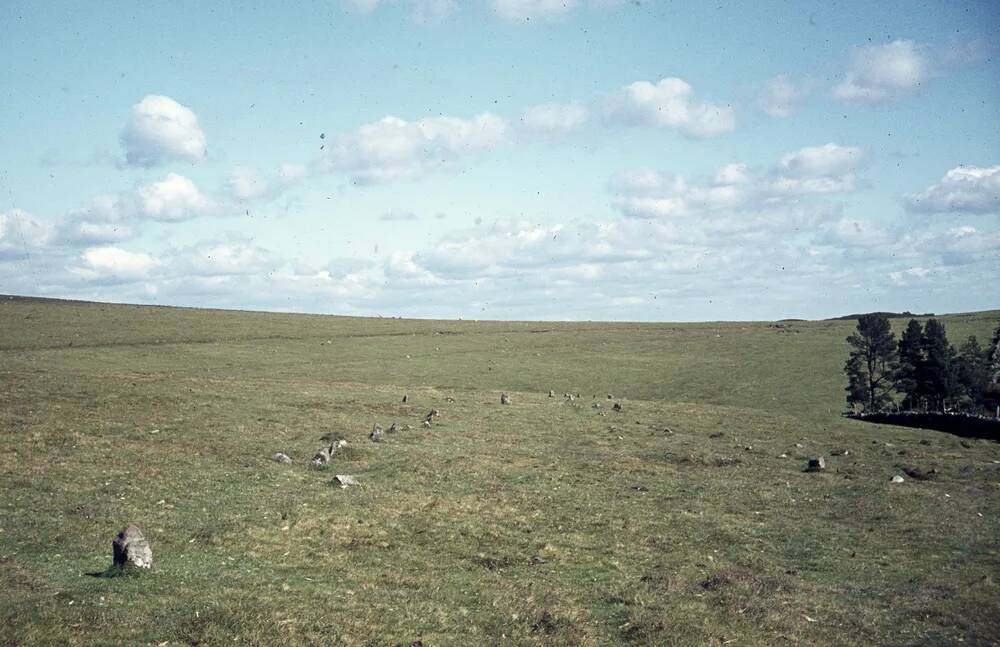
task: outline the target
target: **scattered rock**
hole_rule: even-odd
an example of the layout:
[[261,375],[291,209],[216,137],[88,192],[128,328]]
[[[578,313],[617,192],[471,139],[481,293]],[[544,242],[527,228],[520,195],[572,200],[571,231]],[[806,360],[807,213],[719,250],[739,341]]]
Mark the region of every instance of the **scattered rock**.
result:
[[408,401],[408,395],[406,394],[404,394],[402,398],[402,402],[405,403],[409,402]]
[[507,393],[502,391],[501,395],[500,400],[501,405],[509,405],[510,403],[510,399]]
[[607,399],[609,400],[613,400],[614,398],[614,397],[611,393],[607,394]]
[[370,439],[374,442],[381,442],[383,435],[383,429],[381,425],[377,423],[373,424],[373,429],[370,435]]
[[631,489],[640,492],[647,492],[650,490],[644,485],[641,484],[631,485]]
[[891,479],[892,484],[893,483],[902,483],[904,482],[904,478],[902,476],[898,475],[894,475]]
[[329,463],[337,448],[338,444],[331,444],[330,446],[319,450],[314,456],[310,464],[313,468],[325,468]]
[[902,467],[903,472],[915,480],[932,480],[938,477],[938,470],[934,468],[927,471],[925,471],[918,467]]
[[431,420],[429,419],[424,419],[422,425],[426,428],[430,428],[431,426]]
[[809,459],[808,464],[805,471],[810,472],[816,472],[824,470],[826,466],[824,457],[820,456],[820,457]]
[[612,408],[613,410],[617,412],[621,412],[623,411],[623,407],[621,403],[619,402],[615,402]]
[[334,480],[333,478],[334,483],[339,484],[342,488],[346,488],[350,486],[360,485],[355,476],[351,475],[335,475]]
[[552,398],[555,397],[555,392],[552,390],[550,390],[548,394],[548,397]]
[[712,439],[718,439],[723,437],[725,433],[721,432],[714,432],[710,434],[709,433],[709,438]]
[[273,455],[272,460],[273,460],[279,463],[287,464],[292,463],[292,459],[286,454],[281,452],[279,452]]
[[601,404],[597,402],[595,402],[592,404],[592,408],[598,409],[601,408]]
[[140,528],[130,523],[113,539],[113,565],[119,567],[134,567],[144,569],[151,569],[152,559],[152,551]]
[[398,430],[396,421],[395,423],[394,421],[386,431],[386,433],[394,433]]
[[835,449],[831,451],[831,455],[838,456],[847,456],[850,454],[850,450],[845,448]]
[[456,401],[454,397],[449,396],[447,397],[446,398],[446,402],[453,403]]

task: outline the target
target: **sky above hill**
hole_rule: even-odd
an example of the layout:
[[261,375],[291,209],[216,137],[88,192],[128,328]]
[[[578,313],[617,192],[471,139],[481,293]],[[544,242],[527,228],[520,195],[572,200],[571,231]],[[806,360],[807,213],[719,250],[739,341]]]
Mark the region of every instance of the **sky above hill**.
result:
[[0,293],[159,304],[392,316],[509,319],[688,320],[814,318],[867,310],[966,311],[1000,307],[1000,5],[994,2],[723,3],[591,0],[332,0],[314,3],[0,3]]

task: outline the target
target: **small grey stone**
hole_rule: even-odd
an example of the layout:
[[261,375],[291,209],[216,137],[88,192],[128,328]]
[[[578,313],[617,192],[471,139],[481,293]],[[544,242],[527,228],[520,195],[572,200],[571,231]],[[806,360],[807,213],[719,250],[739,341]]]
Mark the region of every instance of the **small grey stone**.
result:
[[393,433],[397,432],[398,429],[396,421],[395,423],[394,421],[386,431],[386,433]]
[[381,442],[383,435],[383,429],[379,423],[375,423],[371,432],[370,437],[373,442]]
[[292,463],[292,459],[286,454],[281,452],[279,452],[273,455],[272,460],[276,461],[276,462],[285,464]]
[[825,460],[821,455],[820,457],[809,459],[806,471],[811,472],[816,472],[824,470],[826,466],[825,464]]
[[619,412],[623,411],[623,407],[621,403],[619,402],[615,402],[612,408],[613,408],[614,411]]
[[552,390],[550,390],[548,394],[548,397],[552,398],[555,397],[555,392]]
[[151,568],[152,560],[152,551],[140,528],[132,524],[128,524],[115,538],[113,542],[113,565],[121,567],[129,566],[146,569]]
[[505,392],[501,393],[500,401],[501,405],[509,405],[510,403],[510,399],[509,395]]
[[334,482],[340,485],[343,488],[350,486],[360,485],[356,478],[352,475],[335,475]]
[[891,482],[896,484],[904,482],[904,478],[899,475],[895,475],[891,478]]
[[426,428],[430,428],[431,426],[431,421],[428,417],[428,419],[424,419],[422,425]]

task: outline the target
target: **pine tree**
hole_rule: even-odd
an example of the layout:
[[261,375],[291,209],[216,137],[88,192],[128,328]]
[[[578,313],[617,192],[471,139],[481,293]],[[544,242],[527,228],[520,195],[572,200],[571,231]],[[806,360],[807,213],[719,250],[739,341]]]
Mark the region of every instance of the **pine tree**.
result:
[[994,332],[987,356],[986,383],[984,396],[985,404],[997,408],[994,410],[1000,410],[1000,326],[998,326]]
[[925,325],[922,340],[924,359],[919,375],[919,390],[934,410],[944,410],[946,403],[958,394],[958,384],[956,368],[954,360],[955,350],[948,342],[944,325],[936,319],[929,319]]
[[923,362],[923,353],[922,342],[923,332],[920,323],[912,318],[900,338],[898,346],[899,360],[899,367],[896,377],[895,387],[903,396],[903,406],[908,409],[913,409],[919,407],[920,397],[920,386],[919,377]]
[[856,332],[846,339],[853,348],[845,365],[849,383],[847,389],[847,402],[851,405],[860,404],[865,412],[871,413],[881,411],[892,399],[893,382],[898,368],[898,356],[896,343],[888,318],[880,314],[869,314],[859,317]]
[[984,397],[988,380],[988,357],[986,352],[980,345],[975,336],[971,336],[961,345],[956,361],[956,371],[960,394],[965,399],[974,407],[983,404]]

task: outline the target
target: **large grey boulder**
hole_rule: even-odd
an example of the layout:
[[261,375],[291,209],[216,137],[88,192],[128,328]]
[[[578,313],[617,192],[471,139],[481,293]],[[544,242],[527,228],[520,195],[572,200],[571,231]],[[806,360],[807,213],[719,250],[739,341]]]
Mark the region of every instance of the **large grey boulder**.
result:
[[152,551],[140,528],[130,523],[113,539],[113,565],[119,567],[132,567],[144,569],[151,569],[152,559]]

